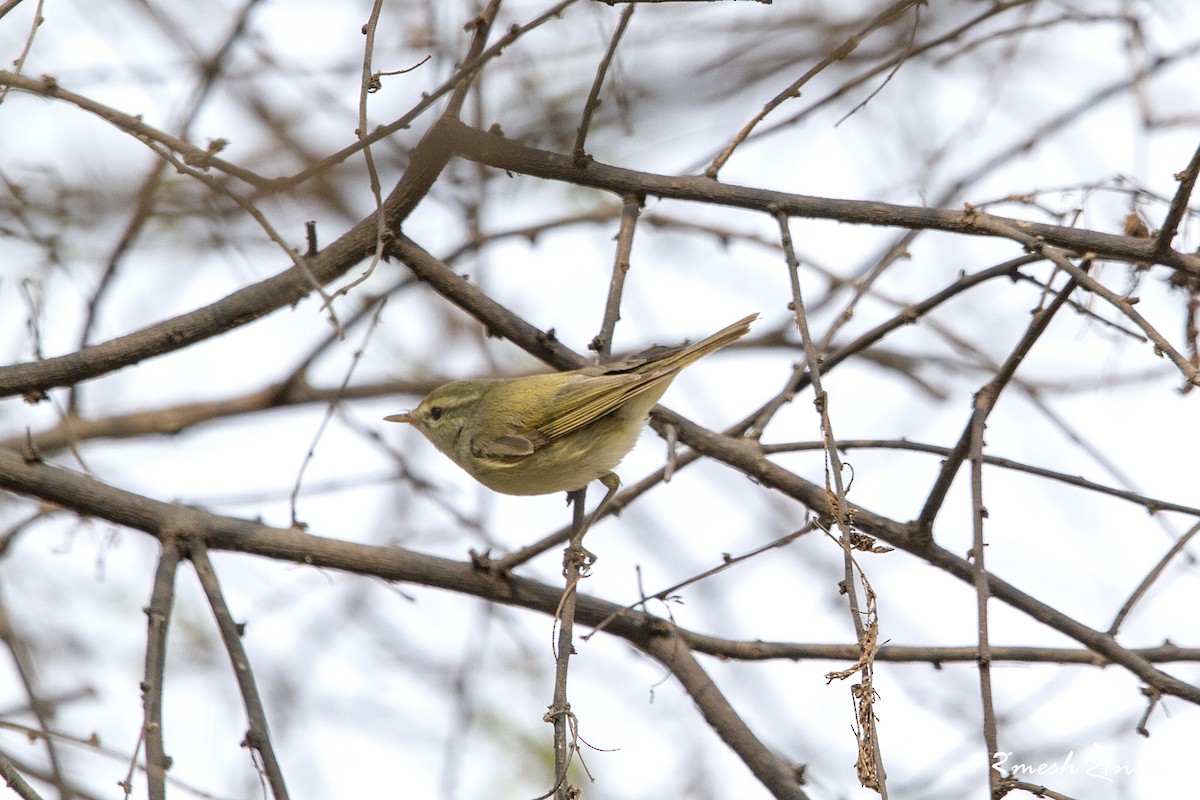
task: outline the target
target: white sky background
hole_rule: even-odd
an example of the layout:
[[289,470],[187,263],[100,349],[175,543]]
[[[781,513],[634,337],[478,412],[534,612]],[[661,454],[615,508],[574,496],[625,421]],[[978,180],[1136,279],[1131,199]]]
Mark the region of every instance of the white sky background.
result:
[[[551,729],[540,720],[552,692],[551,623],[543,616],[439,592],[218,553],[213,557],[251,656],[293,797],[532,797],[546,790]],[[1168,200],[1200,137],[1195,58],[1157,74],[1143,89],[1156,114],[1183,122],[1146,130],[1127,93],[1099,105],[947,199],[946,188],[1066,108],[1131,72],[1125,28],[1111,18],[1004,37],[944,63],[907,63],[862,111],[834,125],[883,81],[874,79],[797,125],[746,144],[723,171],[721,181],[812,195],[953,207],[1035,192],[1040,209],[1080,211],[1079,226],[1120,233],[1131,184]],[[61,514],[22,533],[0,563],[0,602],[30,646],[44,694],[89,693],[60,707],[56,729],[84,739],[95,732],[107,750],[64,744],[70,775],[102,797],[116,797],[140,725],[146,606],[158,548],[147,535]],[[803,29],[779,21],[804,12],[840,18],[847,4],[778,2],[641,7],[623,46],[588,150],[600,161],[667,174],[697,171],[768,99],[811,65]],[[124,134],[69,105],[12,92],[0,107],[0,173],[44,205],[65,204],[72,221],[51,264],[18,219],[0,223],[0,363],[31,359],[24,280],[45,298],[40,330],[46,356],[76,350],[85,306],[154,156]],[[345,403],[308,465],[298,513],[314,534],[464,558],[468,549],[509,551],[567,523],[562,497],[504,498],[480,489],[415,434],[380,422],[418,399]],[[1151,719],[1148,740],[1131,733],[1144,708],[1137,680],[1122,669],[998,664],[994,676],[1001,745],[1016,763],[1077,768],[1033,779],[1078,798],[1173,797],[1190,777],[1200,711],[1169,697]],[[1143,345],[1065,309],[1019,371],[1053,411],[1151,497],[1196,505],[1197,393],[1179,395],[1180,375]],[[992,468],[986,474],[988,565],[996,574],[1088,625],[1105,630],[1126,595],[1193,520]],[[366,4],[272,3],[256,8],[218,91],[189,131],[190,141],[230,140],[222,157],[272,176],[305,166],[248,113],[238,90],[260,86],[312,152],[323,155],[353,141]],[[585,798],[766,797],[766,792],[719,742],[663,668],[601,634],[577,645],[570,685],[594,777]],[[627,603],[674,583],[803,526],[805,511],[717,464],[700,462],[588,537],[600,559],[582,591]],[[158,24],[136,5],[51,1],[23,73],[54,75],[62,85],[171,131],[194,86],[192,55],[168,32],[173,24],[205,55],[226,35],[236,4],[152,2]],[[946,395],[939,402],[899,373],[859,360],[826,377],[834,430],[840,438],[902,438],[951,446],[965,425],[972,393],[989,378],[931,330],[935,321],[997,361],[1006,356],[1040,298],[1036,287],[999,282],[960,297],[884,343],[924,360],[916,373]],[[93,476],[128,490],[287,526],[289,492],[326,409],[307,406],[208,424],[166,439],[87,443],[80,454]],[[788,275],[777,251],[654,226],[639,225],[616,350],[699,337],[756,310],[762,333],[787,323]],[[124,264],[91,340],[100,341],[210,302],[285,268],[280,252],[242,215],[210,223],[211,194],[175,175],[162,216]],[[838,548],[813,535],[682,591],[682,604],[652,609],[693,630],[729,638],[852,643]],[[893,798],[983,797],[978,674],[972,665],[878,664],[880,733]],[[184,564],[171,634],[165,725],[174,778],[218,798],[261,796],[242,738],[246,720],[203,598]],[[237,331],[83,385],[83,411],[95,417],[236,394],[284,377],[330,330],[312,298]],[[809,764],[812,797],[873,797],[855,781],[850,687],[823,677],[844,663],[719,663],[702,663],[760,736],[785,757]],[[519,314],[581,352],[599,328],[612,260],[615,220],[507,240],[454,265]],[[485,76],[483,121],[533,145],[567,153],[582,99],[620,10],[584,3],[508,51]],[[480,338],[476,325],[419,285],[392,296],[355,372],[355,379],[456,377],[537,366],[510,344]],[[974,591],[902,553],[860,557],[879,598],[881,637],[896,644],[973,645]],[[462,48],[463,3],[387,4],[374,63],[387,71],[434,59],[371,96],[372,125],[391,121],[447,76]],[[1020,253],[1006,242],[924,233],[835,340],[845,342],[954,280]],[[715,430],[739,419],[785,382],[797,348],[720,354],[688,369],[663,404]],[[1013,385],[988,423],[990,453],[1110,484],[1116,480]],[[1197,645],[1200,571],[1187,556],[1175,562],[1121,629],[1125,646]],[[934,455],[854,450],[852,501],[901,520],[914,517],[940,462]],[[1031,4],[991,29],[1078,13],[1138,14],[1149,53],[1172,53],[1200,42],[1200,9],[1188,1]],[[806,301],[823,297],[827,284],[811,266],[852,276],[894,242],[896,231],[794,220]],[[492,232],[612,204],[596,192],[503,175],[487,183],[481,226]],[[297,247],[311,218],[327,244],[373,205],[359,158],[334,177],[360,189],[327,199],[315,190],[262,204],[272,223]],[[460,207],[477,189],[441,182],[404,228],[437,256],[465,241]],[[757,214],[650,199],[645,212],[778,239],[773,221]],[[1141,277],[1139,310],[1182,348],[1183,299],[1157,270]],[[1061,635],[993,601],[992,643],[1070,646]],[[0,400],[0,438],[55,425],[65,394],[50,404]],[[941,543],[962,555],[971,545],[965,469],[935,529]],[[772,423],[764,442],[811,441],[820,436],[810,394],[803,394]],[[437,109],[375,151],[386,192]],[[321,387],[341,382],[366,332],[361,325],[319,360],[308,378]],[[980,3],[935,3],[923,12],[919,41],[980,12]],[[619,470],[628,485],[661,465],[665,445],[649,432]],[[0,58],[11,63],[28,37],[30,2],[0,20]],[[766,124],[808,107],[858,68],[823,75]],[[17,732],[0,730],[0,749],[37,764],[45,752]],[[10,663],[0,664],[0,710],[26,699]],[[822,457],[810,451],[775,460],[820,483]],[[383,265],[358,294],[382,292],[406,274],[397,263]],[[526,566],[523,575],[560,583],[558,550]],[[0,531],[31,513],[29,503],[0,494]],[[425,495],[395,477],[394,452],[435,490]],[[1098,276],[1119,291],[1130,281],[1125,265],[1102,264]],[[1039,208],[1008,202],[992,212],[1050,222]],[[545,6],[508,3],[499,32]],[[752,53],[730,49],[745,26],[762,26]],[[749,61],[768,76],[726,92]],[[842,309],[833,302],[810,321],[819,336]],[[1191,220],[1174,246],[1189,251],[1200,245]],[[1200,667],[1175,664],[1166,671],[1197,684]],[[1143,206],[1155,228],[1166,203]]]

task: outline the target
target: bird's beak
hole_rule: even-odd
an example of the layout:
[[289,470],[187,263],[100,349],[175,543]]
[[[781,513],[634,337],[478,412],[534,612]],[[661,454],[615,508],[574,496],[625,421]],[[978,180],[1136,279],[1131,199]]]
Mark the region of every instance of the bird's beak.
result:
[[392,415],[385,417],[384,421],[403,423],[408,423],[410,424],[414,421],[410,415],[411,412],[407,412],[402,414]]

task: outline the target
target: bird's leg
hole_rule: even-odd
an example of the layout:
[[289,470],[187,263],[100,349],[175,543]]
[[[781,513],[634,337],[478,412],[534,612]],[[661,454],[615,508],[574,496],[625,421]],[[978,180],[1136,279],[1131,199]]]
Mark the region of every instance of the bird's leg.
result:
[[572,533],[570,550],[574,550],[583,561],[583,566],[588,567],[597,560],[595,555],[582,546],[582,539],[584,535],[600,517],[616,494],[621,484],[620,477],[611,471],[599,477],[599,481],[607,488],[607,492],[596,508],[590,515],[583,519],[583,505],[586,488],[568,493],[568,501],[575,505],[575,516]]
[[582,538],[590,527],[593,517],[585,517],[586,486],[567,493],[568,504],[572,506],[573,516],[570,539],[564,553],[563,571],[565,576],[574,571],[585,572],[597,558],[582,546]]
[[621,484],[619,476],[614,472],[610,471],[601,476],[599,480],[608,490],[588,520],[587,527],[590,527],[600,516],[604,511],[617,492]]

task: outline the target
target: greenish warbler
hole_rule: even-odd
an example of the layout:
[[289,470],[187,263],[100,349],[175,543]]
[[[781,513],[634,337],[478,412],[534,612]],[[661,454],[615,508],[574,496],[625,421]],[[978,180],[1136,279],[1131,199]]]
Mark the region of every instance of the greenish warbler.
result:
[[681,369],[743,337],[758,314],[753,314],[695,343],[669,347],[656,347],[623,361],[571,371],[514,378],[453,381],[434,390],[408,413],[384,417],[388,421],[409,423],[454,462],[482,484],[495,491],[515,495],[533,495],[580,490],[593,480],[600,480],[608,489],[607,501],[621,484],[613,469],[632,448],[652,409]]

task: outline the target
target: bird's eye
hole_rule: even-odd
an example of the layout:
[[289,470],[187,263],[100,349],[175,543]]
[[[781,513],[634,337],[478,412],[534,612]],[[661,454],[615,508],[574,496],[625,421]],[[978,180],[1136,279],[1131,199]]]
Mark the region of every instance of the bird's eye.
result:
[[434,421],[440,420],[444,413],[444,409],[439,406],[435,406],[429,409],[429,414],[430,418]]

